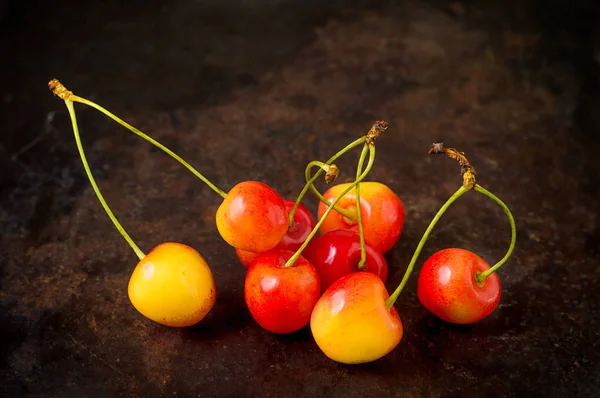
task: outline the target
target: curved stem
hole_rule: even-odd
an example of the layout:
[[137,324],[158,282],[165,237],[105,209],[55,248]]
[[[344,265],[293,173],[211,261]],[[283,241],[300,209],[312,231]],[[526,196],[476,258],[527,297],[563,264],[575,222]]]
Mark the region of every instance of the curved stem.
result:
[[[289,220],[293,220],[294,214],[299,204],[305,195],[309,188],[314,188],[313,184],[321,174],[324,170],[320,169],[307,182],[298,196],[289,214]],[[349,144],[330,158],[325,164],[330,164],[332,163],[341,156],[352,149],[365,142],[367,136],[363,136]]]
[[185,167],[214,191],[222,197],[224,198],[228,195],[212,183],[203,175],[194,168],[187,162],[168,148],[149,136],[129,124],[93,102],[81,97],[75,95],[71,95],[70,100],[84,104],[94,108],[128,129],[140,137],[154,145],[169,155]]
[[[356,184],[356,213],[359,232],[361,252],[361,258],[357,266],[358,269],[361,270],[365,268],[366,264],[366,254],[364,234],[364,228],[362,222],[361,208],[360,199],[360,184]],[[364,161],[369,150],[369,145],[365,144],[361,153],[359,160],[357,169],[356,178],[358,178],[360,174],[363,167]]]
[[440,209],[429,225],[421,239],[415,251],[399,286],[386,301],[386,305],[389,311],[394,304],[407,282],[411,274],[417,259],[425,243],[434,227],[445,212],[449,208],[451,204],[468,191],[469,190],[462,185],[446,202]]
[[308,245],[310,241],[318,231],[322,224],[329,214],[334,208],[335,204],[340,200],[368,175],[373,166],[375,158],[375,146],[369,146],[369,161],[363,173],[333,201],[313,229],[302,245],[286,263],[284,267],[291,267],[300,256],[303,251]]
[[476,191],[490,198],[501,206],[508,217],[511,229],[511,240],[509,248],[507,252],[503,258],[491,268],[482,273],[476,273],[476,279],[479,284],[484,283],[485,279],[503,265],[509,259],[513,252],[516,244],[516,227],[513,215],[512,214],[504,202],[503,202],[497,197],[493,194],[484,188],[477,184],[475,186],[475,191]]
[[[322,196],[322,194],[315,188],[313,184],[310,184],[311,176],[311,169],[316,165],[314,160],[308,164],[305,170],[305,178],[310,188],[314,193],[320,200],[322,202],[328,206],[330,206],[330,202]],[[350,220],[354,220],[355,214],[349,210],[334,206],[334,210]]]
[[145,254],[141,250],[127,233],[118,221],[110,209],[99,189],[93,176],[86,158],[81,141],[77,123],[76,116],[73,104],[70,100],[65,100],[65,103],[68,109],[72,124],[76,143],[85,171],[87,176],[96,195],[107,214],[117,229],[133,250],[140,260],[144,258]]

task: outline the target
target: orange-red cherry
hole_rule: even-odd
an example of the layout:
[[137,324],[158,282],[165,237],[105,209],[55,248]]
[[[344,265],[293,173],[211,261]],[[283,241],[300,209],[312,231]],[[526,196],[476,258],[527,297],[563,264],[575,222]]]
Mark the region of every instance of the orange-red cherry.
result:
[[[365,240],[371,247],[382,253],[389,251],[399,239],[403,228],[405,212],[403,202],[391,189],[382,183],[369,181],[360,183],[360,199],[361,215]],[[358,225],[357,218],[349,219],[334,210],[327,217],[320,228],[320,232],[324,234],[330,231],[343,229],[358,232]],[[356,190],[352,188],[335,206],[344,209],[356,215]],[[324,193],[323,197],[332,203],[351,183],[344,183],[332,187]],[[321,201],[318,208],[318,217],[320,220],[328,207]]]
[[476,279],[476,273],[482,273],[490,268],[489,264],[482,258],[474,253],[467,250],[456,248],[449,248],[437,252],[427,259],[420,271],[417,290],[419,300],[425,308],[441,319],[451,323],[460,324],[468,324],[477,322],[491,314],[498,305],[501,297],[501,287],[499,279],[495,272],[491,274],[480,284]]
[[255,181],[246,181],[237,184],[230,190],[216,212],[216,223],[219,233],[226,242],[235,248],[252,252],[265,252],[275,247],[288,232],[288,222],[287,213],[283,199],[274,189],[263,183]]

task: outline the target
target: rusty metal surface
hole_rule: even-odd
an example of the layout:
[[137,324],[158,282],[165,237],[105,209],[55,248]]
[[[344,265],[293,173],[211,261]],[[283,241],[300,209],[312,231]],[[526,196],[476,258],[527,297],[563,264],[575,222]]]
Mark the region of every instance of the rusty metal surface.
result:
[[[513,397],[588,397],[600,388],[599,301],[600,251],[597,138],[598,118],[596,7],[592,2],[521,3],[361,2],[351,7],[339,2],[182,2],[145,2],[143,6],[117,2],[81,5],[76,2],[8,2],[1,27],[2,76],[0,166],[0,395],[14,397],[200,396]],[[386,119],[391,126],[380,139],[377,160],[369,179],[385,182],[403,199],[408,215],[401,240],[389,254],[391,290],[399,283],[417,242],[435,212],[460,183],[457,166],[445,159],[426,156],[430,143],[441,140],[466,152],[478,173],[479,182],[503,199],[515,214],[519,233],[515,255],[499,272],[504,289],[500,308],[485,321],[473,326],[452,326],[435,319],[422,308],[416,296],[416,272],[396,305],[405,326],[404,339],[392,353],[371,365],[345,366],[331,362],[317,349],[307,329],[285,337],[266,333],[251,319],[243,300],[244,269],[216,231],[213,218],[220,199],[173,160],[89,108],[77,106],[84,144],[104,195],[126,229],[145,251],[166,240],[188,243],[207,257],[218,287],[217,303],[207,319],[196,327],[181,329],[164,328],[140,316],[127,301],[126,285],[137,260],[103,212],[87,182],[78,159],[64,105],[47,91],[46,82],[55,76],[76,93],[94,100],[177,151],[224,190],[245,179],[257,179],[273,185],[286,198],[295,197],[302,187],[304,166],[312,159],[325,159],[368,129],[374,119]],[[466,195],[444,217],[423,251],[421,261],[438,249],[456,246],[471,249],[491,262],[503,256],[509,237],[508,224],[500,208],[476,195]],[[344,179],[351,177],[357,154],[338,162]]]

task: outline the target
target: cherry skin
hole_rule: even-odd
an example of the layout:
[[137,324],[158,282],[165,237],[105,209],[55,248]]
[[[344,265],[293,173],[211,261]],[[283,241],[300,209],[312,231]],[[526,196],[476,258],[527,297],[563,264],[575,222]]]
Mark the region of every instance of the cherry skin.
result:
[[286,268],[282,267],[295,253],[290,251],[276,249],[261,254],[251,265],[246,275],[244,290],[245,301],[251,314],[260,326],[271,333],[282,334],[292,333],[306,326],[309,322],[313,308],[320,296],[320,284],[317,271],[304,257],[300,256],[291,267]]
[[403,336],[403,325],[395,308],[387,309],[386,300],[389,296],[384,284],[377,275],[367,272],[355,272],[342,277],[328,288],[314,307],[310,322],[311,331],[317,344],[327,357],[335,361],[346,364],[356,364],[374,361],[388,354],[398,345]]
[[190,326],[198,323],[205,317],[212,308],[216,299],[216,287],[210,268],[202,256],[195,250],[189,246],[177,243],[167,242],[156,247],[139,262],[131,275],[128,286],[128,296],[133,306],[144,316],[156,322],[167,326],[182,327]]
[[[321,283],[321,288],[323,292],[332,284],[343,276],[353,272],[359,272],[358,265],[361,258],[360,236],[354,232],[346,230],[335,230],[330,231],[314,240],[305,253],[305,257],[314,265],[318,272]],[[366,257],[365,268],[359,271],[369,272],[379,276],[381,280],[385,283],[388,275],[388,266],[384,256],[369,245],[365,244]]]
[[[308,208],[300,203],[297,208],[294,214],[292,225],[279,243],[275,248],[285,250],[296,251],[300,248],[315,226],[316,223]],[[243,250],[236,248],[235,251],[239,259],[247,269],[251,264],[261,253],[256,253]],[[288,215],[295,203],[293,200],[284,200],[284,204]]]
[[422,268],[419,275],[417,292],[420,301],[425,308],[444,321],[457,324],[468,324],[477,322],[488,316],[498,306],[501,295],[501,287],[499,279],[496,273],[490,274],[481,285],[477,282],[475,276],[477,272],[484,272],[490,268],[489,264],[482,258],[474,253],[467,250],[455,248],[449,248],[437,252],[427,259]]
[[[360,183],[361,215],[364,233],[365,241],[376,250],[382,253],[389,251],[399,239],[403,228],[405,212],[403,202],[390,188],[383,184],[369,181]],[[334,210],[328,216],[320,227],[320,231],[323,235],[329,231],[343,229],[352,230],[358,233],[358,225],[357,220],[350,220]],[[338,202],[336,206],[356,213],[356,192],[354,188],[349,192]],[[323,195],[330,203],[348,187],[351,183],[343,183],[330,188]],[[320,220],[328,207],[320,201],[318,209],[318,217]]]
[[253,252],[265,252],[275,247],[288,231],[288,220],[285,205],[282,198],[274,189],[263,183],[255,181],[246,181],[237,184],[230,190],[216,212],[216,223],[219,233],[226,242],[235,248]]

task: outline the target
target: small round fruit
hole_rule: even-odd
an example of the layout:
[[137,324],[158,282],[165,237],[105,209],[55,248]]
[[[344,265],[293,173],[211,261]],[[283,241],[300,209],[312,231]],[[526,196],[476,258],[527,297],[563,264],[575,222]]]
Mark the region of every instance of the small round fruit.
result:
[[284,202],[280,195],[272,188],[263,183],[255,181],[246,181],[237,184],[230,190],[216,212],[216,223],[219,233],[226,242],[235,248],[252,252],[265,252],[275,247],[288,231],[288,220]]
[[[381,253],[385,253],[391,249],[398,240],[403,228],[405,212],[403,203],[397,195],[387,186],[378,182],[360,182],[361,215],[365,240],[368,244]],[[342,229],[351,230],[358,233],[358,224],[356,219],[352,220],[333,210],[327,217],[319,229],[322,235],[330,231]],[[356,213],[356,190],[352,188],[335,206]],[[351,183],[344,183],[333,186],[322,195],[330,202],[334,201]],[[328,207],[320,201],[318,209],[318,217],[320,220]]]
[[216,288],[212,273],[204,258],[194,249],[184,244],[168,242],[157,246],[138,263],[130,278],[128,286],[128,296],[133,306],[144,316],[156,322],[167,326],[184,327],[196,324],[203,320],[212,308],[216,299]]
[[246,275],[244,290],[245,300],[250,313],[260,326],[272,333],[283,334],[292,333],[306,326],[309,322],[312,310],[320,295],[320,283],[316,269],[301,255],[292,266],[287,268],[283,267],[295,252],[275,249],[260,255],[251,265]]
[[476,273],[484,272],[490,268],[489,264],[482,258],[474,253],[467,250],[456,248],[449,248],[437,252],[427,259],[419,274],[417,291],[419,299],[423,306],[439,318],[448,322],[458,324],[468,324],[477,322],[491,314],[498,305],[501,297],[501,287],[499,279],[496,273],[490,274],[481,285],[476,281]]
[[310,322],[311,331],[317,344],[327,357],[335,361],[346,364],[356,364],[374,361],[383,357],[393,350],[401,341],[403,334],[403,326],[397,311],[393,306],[389,311],[386,306],[386,301],[389,296],[384,284],[378,276],[367,272],[355,272],[342,277],[328,288],[314,307]]

